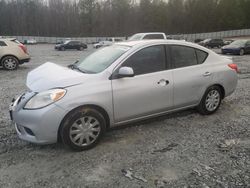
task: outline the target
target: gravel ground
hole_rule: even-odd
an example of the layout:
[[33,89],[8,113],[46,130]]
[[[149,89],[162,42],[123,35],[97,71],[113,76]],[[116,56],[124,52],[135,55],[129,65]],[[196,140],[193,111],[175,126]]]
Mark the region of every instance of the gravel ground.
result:
[[250,55],[241,57],[237,56],[233,57],[234,61],[239,65],[241,72],[237,89],[235,93],[224,100],[218,112],[211,116],[201,116],[194,110],[188,110],[141,122],[109,131],[98,146],[91,150],[78,153],[70,151],[60,144],[41,146],[31,144],[18,139],[13,126],[9,119],[8,108],[12,98],[26,90],[25,81],[26,76],[29,71],[47,61],[51,61],[64,66],[73,62],[79,57],[84,56],[93,49],[82,52],[76,51],[59,52],[54,50],[52,45],[36,45],[28,47],[32,58],[31,62],[22,66],[16,71],[11,72],[0,70],[0,187],[84,187],[88,188],[97,187],[107,188],[114,187],[142,188],[165,187],[180,187],[184,188],[193,187],[224,187],[241,188],[250,187],[250,83]]

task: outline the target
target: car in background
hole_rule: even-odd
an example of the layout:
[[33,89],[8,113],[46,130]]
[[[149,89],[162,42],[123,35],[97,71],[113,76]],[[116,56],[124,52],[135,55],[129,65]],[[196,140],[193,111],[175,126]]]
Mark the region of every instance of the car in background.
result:
[[159,32],[152,32],[148,33],[139,33],[135,34],[128,39],[128,41],[144,40],[161,39],[167,39],[167,35],[166,37],[165,33]]
[[207,48],[216,48],[214,47],[220,48],[225,45],[223,39],[206,39],[198,43],[201,45]]
[[37,41],[34,39],[27,39],[29,40],[24,40],[24,44],[28,44],[32,45],[37,44]]
[[97,49],[98,48],[106,46],[109,46],[117,42],[121,42],[122,40],[123,39],[115,38],[110,38],[110,39],[103,41],[101,41],[97,43],[93,44],[93,47]]
[[0,38],[0,66],[7,70],[14,70],[18,68],[18,66],[22,64],[30,61],[30,56],[28,53],[26,46],[22,44],[17,40],[15,38],[11,39],[8,39]]
[[68,40],[61,44],[57,44],[55,47],[55,49],[60,51],[71,50],[73,49],[83,51],[81,50],[87,49],[87,44],[83,43],[79,41]]
[[195,38],[194,43],[199,43],[205,40],[203,39],[196,39]]
[[235,41],[230,44],[223,47],[222,46],[221,53],[224,54],[229,54],[240,55],[249,54],[250,52],[250,40],[237,40]]
[[89,149],[97,144],[107,129],[118,126],[184,109],[195,108],[203,115],[210,115],[217,111],[223,99],[233,93],[237,85],[237,65],[233,63],[231,59],[219,55],[211,50],[192,43],[173,40],[142,40],[117,43],[94,52],[67,68],[48,62],[28,73],[26,84],[29,90],[14,100],[10,107],[10,116],[14,123],[18,135],[21,139],[31,142],[41,144],[55,143],[60,139],[66,146],[79,151]]
[[224,41],[224,45],[228,45],[235,41],[236,40],[231,39],[227,39],[225,40]]

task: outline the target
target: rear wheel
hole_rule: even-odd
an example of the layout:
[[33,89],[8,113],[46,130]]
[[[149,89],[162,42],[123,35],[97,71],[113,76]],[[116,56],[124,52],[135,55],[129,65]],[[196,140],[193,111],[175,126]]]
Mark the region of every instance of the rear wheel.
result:
[[211,86],[213,87],[208,88],[203,97],[197,109],[198,109],[199,112],[204,115],[208,115],[212,114],[217,111],[221,103],[222,97],[222,92],[220,87],[216,86]]
[[105,132],[106,128],[106,122],[102,114],[96,110],[91,108],[78,108],[65,118],[60,131],[60,134],[62,142],[69,147],[74,150],[79,151],[90,149],[94,147],[98,143]]
[[9,70],[14,70],[18,68],[19,63],[18,59],[13,56],[7,56],[3,58],[1,62],[1,63],[4,68],[4,69]]
[[82,47],[80,47],[79,50],[82,51],[85,49]]

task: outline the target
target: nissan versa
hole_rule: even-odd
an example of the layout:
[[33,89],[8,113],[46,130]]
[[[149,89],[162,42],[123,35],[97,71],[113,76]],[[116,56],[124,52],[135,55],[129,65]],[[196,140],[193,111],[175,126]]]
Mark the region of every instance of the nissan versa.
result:
[[29,91],[16,98],[10,106],[10,114],[15,126],[18,135],[21,139],[31,142],[41,144],[54,143],[60,140],[66,145],[75,150],[82,150],[89,149],[95,146],[108,128],[188,108],[196,108],[202,114],[206,115],[214,113],[219,107],[223,99],[233,93],[237,84],[237,66],[228,58],[218,55],[210,50],[195,44],[181,41],[167,40],[143,40],[118,43],[101,49],[91,54],[84,59],[68,67],[63,67],[49,62],[42,65],[29,73],[27,77],[27,85]]

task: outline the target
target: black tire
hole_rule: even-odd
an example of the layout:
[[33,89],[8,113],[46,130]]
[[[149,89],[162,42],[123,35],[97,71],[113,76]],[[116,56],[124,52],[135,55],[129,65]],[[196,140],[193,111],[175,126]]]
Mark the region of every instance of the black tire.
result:
[[[208,115],[212,114],[216,112],[220,106],[222,99],[222,92],[220,87],[218,86],[212,86],[208,88],[203,96],[201,101],[197,108],[197,110],[198,110],[200,114],[204,115]],[[214,92],[218,94],[218,98],[217,97],[215,100],[217,101],[217,98],[218,102],[215,103],[214,106],[209,109],[208,104],[208,99],[209,95],[212,95],[210,94]]]
[[[62,142],[73,150],[77,151],[81,151],[90,149],[96,146],[104,134],[106,130],[106,122],[104,117],[100,112],[95,109],[86,107],[87,108],[83,107],[82,108],[78,108],[72,112],[64,118],[60,130],[60,134]],[[91,140],[88,133],[86,132],[88,128],[84,128],[84,133],[78,133],[72,134],[72,131],[76,130],[79,131],[79,129],[73,129],[75,125],[79,123],[78,121],[81,121],[80,126],[82,128],[86,126],[86,124],[83,125],[84,122],[81,120],[87,118],[90,117],[94,119],[99,123],[98,125],[99,133],[96,132],[96,138],[92,140],[90,144],[87,145],[87,143],[86,134],[88,137],[89,141]],[[74,141],[76,142],[72,141],[80,134],[85,134]],[[85,145],[80,144],[81,141],[81,137],[85,137],[84,138],[81,142],[85,141],[86,143]],[[77,135],[73,138],[72,139],[72,135]],[[91,126],[91,120],[88,125]],[[75,144],[78,142],[79,140],[79,144]]]
[[240,49],[239,55],[242,56],[245,54],[245,50],[244,49]]
[[79,51],[83,51],[84,49],[85,48],[81,47],[80,46]]
[[62,47],[61,46],[60,51],[65,51],[65,49],[66,48]]
[[4,69],[9,70],[15,70],[17,69],[19,65],[19,61],[16,57],[12,56],[8,56],[4,57],[1,61],[1,65],[2,65]]

